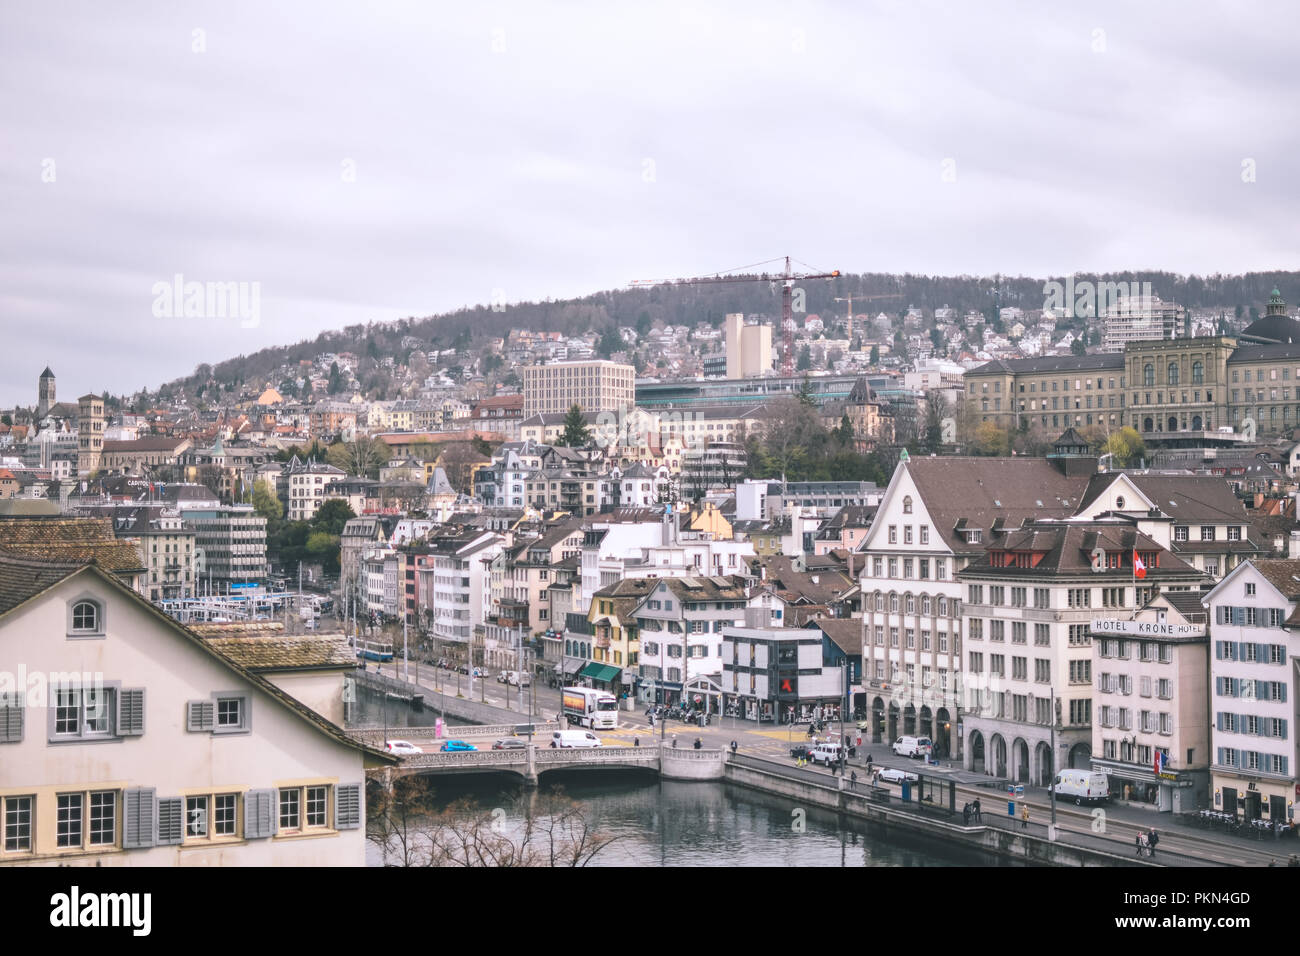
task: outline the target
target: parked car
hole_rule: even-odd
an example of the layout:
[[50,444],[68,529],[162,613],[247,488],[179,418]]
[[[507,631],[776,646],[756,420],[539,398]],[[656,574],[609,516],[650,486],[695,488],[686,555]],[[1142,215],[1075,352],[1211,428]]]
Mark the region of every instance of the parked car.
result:
[[486,668],[480,667],[475,667],[473,670],[473,676],[477,678],[485,678],[490,675]]
[[462,752],[477,751],[477,747],[461,740],[447,740],[441,745],[440,752]]
[[919,781],[918,775],[914,773],[894,768],[884,768],[878,775],[880,780],[891,783],[901,783],[906,781],[915,783]]
[[528,741],[524,738],[514,737],[507,737],[496,740],[492,745],[492,750],[526,749]]
[[385,742],[385,750],[390,753],[397,755],[418,754],[424,753],[421,748],[406,741],[400,740],[390,740]]

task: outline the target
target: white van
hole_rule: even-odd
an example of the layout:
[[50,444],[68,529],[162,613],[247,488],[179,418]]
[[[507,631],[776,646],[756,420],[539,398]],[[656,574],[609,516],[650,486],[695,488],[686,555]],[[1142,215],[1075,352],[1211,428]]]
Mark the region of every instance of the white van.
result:
[[932,742],[929,737],[902,736],[896,740],[892,746],[893,753],[897,755],[919,758],[927,756],[931,751]]
[[1075,804],[1105,802],[1109,797],[1108,777],[1105,773],[1071,769],[1062,771],[1055,776],[1051,789],[1059,799],[1072,797]]
[[562,730],[553,732],[550,747],[555,748],[567,749],[580,748],[597,748],[602,746],[600,739],[589,731],[579,730]]

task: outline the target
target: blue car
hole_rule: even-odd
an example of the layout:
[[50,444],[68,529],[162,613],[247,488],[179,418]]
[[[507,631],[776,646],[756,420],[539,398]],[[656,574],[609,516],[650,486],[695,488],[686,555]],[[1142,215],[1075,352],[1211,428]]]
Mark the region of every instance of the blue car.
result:
[[440,748],[440,752],[465,752],[478,750],[475,746],[460,740],[446,740]]

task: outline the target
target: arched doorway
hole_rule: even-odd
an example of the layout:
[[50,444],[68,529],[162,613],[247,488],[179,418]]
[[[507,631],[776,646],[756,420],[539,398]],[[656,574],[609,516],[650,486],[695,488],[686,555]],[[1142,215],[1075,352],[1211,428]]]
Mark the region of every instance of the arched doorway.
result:
[[932,712],[928,706],[922,706],[920,712],[919,731],[919,735],[930,737],[933,742],[934,737]]
[[1019,783],[1026,784],[1030,782],[1029,749],[1026,741],[1022,738],[1015,738],[1012,747],[1012,757],[1013,779]]
[[945,757],[953,754],[951,720],[947,708],[941,708],[937,711],[933,737],[936,757]]
[[888,730],[887,737],[887,743],[896,740],[899,735],[899,720],[900,712],[897,702],[891,701],[889,705],[887,726]]
[[993,776],[1003,778],[1007,776],[1007,761],[1008,753],[1005,739],[999,734],[994,734],[990,740],[991,749],[990,760],[990,770]]
[[1198,415],[1193,415],[1192,420],[1191,430],[1196,431],[1202,431],[1202,418]]
[[1051,749],[1046,742],[1041,742],[1036,746],[1035,757],[1038,768],[1038,786],[1049,786],[1054,776],[1054,770],[1052,766],[1052,756]]
[[986,751],[984,737],[980,731],[972,731],[969,738],[968,745],[971,756],[971,769],[975,772],[983,774],[986,770]]
[[1143,418],[1143,431],[1149,433],[1153,431],[1154,429],[1153,419],[1150,417]]
[[871,738],[873,743],[881,743],[885,730],[885,708],[883,699],[878,696],[873,700],[871,707],[871,715],[872,723]]
[[916,713],[915,706],[909,703],[903,711],[903,734],[908,735],[916,735]]
[[1084,743],[1080,743],[1075,745],[1070,749],[1069,756],[1070,769],[1091,770],[1091,749],[1090,744]]
[[1178,424],[1176,416],[1169,416],[1167,424],[1168,425],[1167,430],[1170,432],[1176,432],[1178,429]]

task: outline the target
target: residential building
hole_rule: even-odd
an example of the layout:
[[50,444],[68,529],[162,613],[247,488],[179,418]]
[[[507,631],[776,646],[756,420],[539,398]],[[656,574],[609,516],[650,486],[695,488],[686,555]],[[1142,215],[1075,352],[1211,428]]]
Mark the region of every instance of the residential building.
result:
[[331,485],[346,479],[346,473],[337,467],[312,461],[302,462],[295,457],[289,463],[284,472],[284,479],[287,484],[287,508],[286,519],[290,521],[311,521],[324,501],[333,496]]
[[1209,613],[1212,650],[1210,657],[1211,711],[1210,715],[1212,808],[1241,819],[1293,823],[1297,775],[1296,697],[1298,692],[1295,662],[1300,653],[1300,560],[1260,560],[1243,563],[1227,575],[1203,600]]
[[391,766],[396,759],[354,742],[343,730],[263,676],[239,664],[144,600],[97,564],[81,565],[29,559],[0,555],[0,636],[6,659],[23,662],[28,674],[58,675],[46,694],[8,695],[1,706],[0,783],[6,834],[0,863],[15,865],[362,866],[365,861],[365,770]]
[[826,634],[818,629],[724,627],[722,634],[722,684],[724,712],[760,722],[788,722],[793,719],[806,720],[816,716],[830,720],[838,719],[844,702],[844,666],[827,665],[825,651]]

